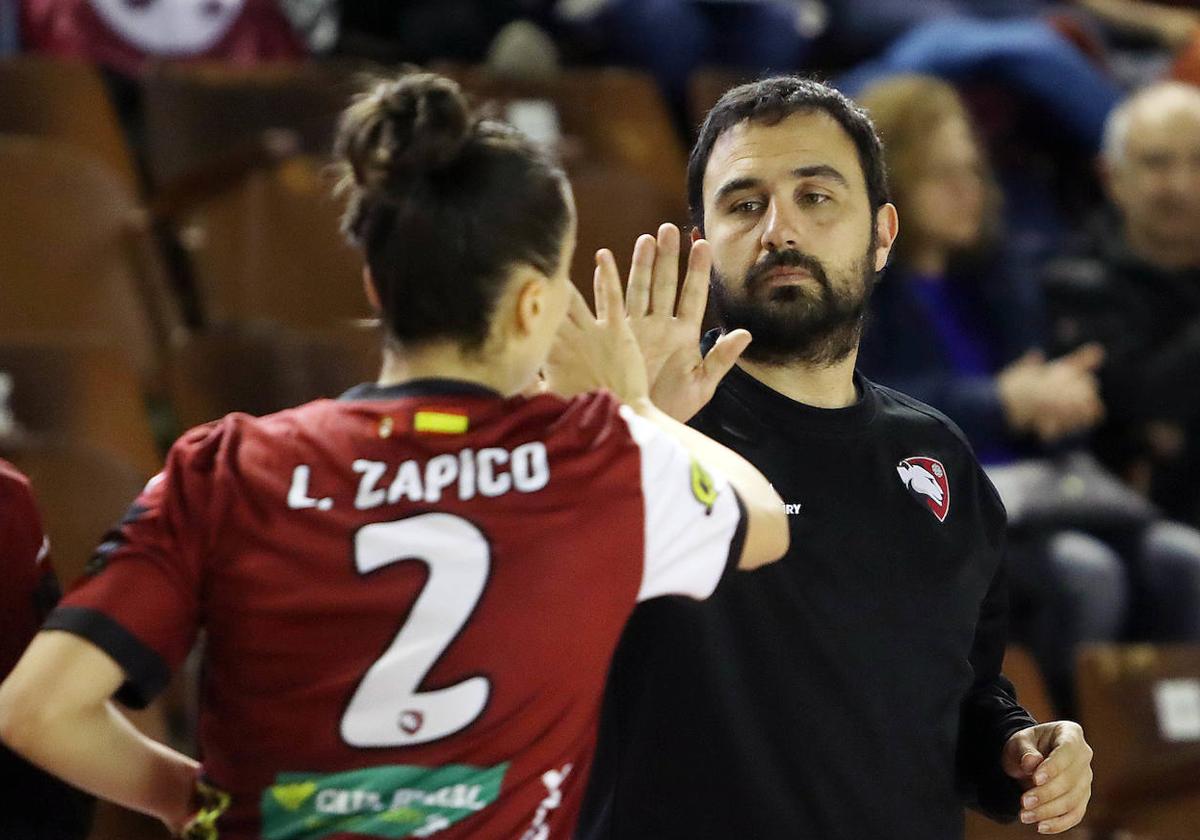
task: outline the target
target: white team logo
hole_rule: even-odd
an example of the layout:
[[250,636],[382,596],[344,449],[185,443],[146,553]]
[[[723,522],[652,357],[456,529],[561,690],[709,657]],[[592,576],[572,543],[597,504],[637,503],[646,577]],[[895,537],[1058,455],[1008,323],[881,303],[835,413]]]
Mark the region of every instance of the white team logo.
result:
[[146,53],[172,55],[189,55],[201,53],[213,47],[227,32],[244,8],[247,0],[90,0],[92,6],[113,31]]
[[896,468],[900,478],[912,494],[925,504],[940,522],[944,522],[948,514],[950,503],[950,489],[945,469],[941,462],[925,456],[912,456],[901,461]]

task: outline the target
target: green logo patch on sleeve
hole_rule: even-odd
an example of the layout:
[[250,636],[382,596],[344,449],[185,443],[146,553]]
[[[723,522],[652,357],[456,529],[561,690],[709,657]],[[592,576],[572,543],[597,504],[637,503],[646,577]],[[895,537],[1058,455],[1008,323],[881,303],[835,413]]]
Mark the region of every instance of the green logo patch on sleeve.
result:
[[718,492],[714,481],[712,477],[697,460],[691,459],[691,489],[694,496],[699,503],[705,507],[707,514],[711,515],[715,503],[718,497]]
[[341,832],[395,840],[408,837],[426,837],[451,826],[492,804],[497,798],[509,765],[505,763],[488,769],[456,764],[433,768],[400,765],[376,767],[333,774],[278,773],[275,784],[264,790],[261,798],[262,840],[317,840]]

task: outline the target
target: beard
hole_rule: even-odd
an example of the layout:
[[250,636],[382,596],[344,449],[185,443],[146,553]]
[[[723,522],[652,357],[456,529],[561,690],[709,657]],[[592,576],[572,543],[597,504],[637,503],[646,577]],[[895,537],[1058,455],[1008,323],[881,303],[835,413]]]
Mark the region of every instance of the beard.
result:
[[[751,361],[773,365],[800,363],[817,366],[830,366],[843,360],[857,349],[864,327],[870,295],[876,280],[874,267],[875,237],[872,231],[871,243],[866,254],[832,282],[823,264],[813,256],[794,250],[772,252],[748,270],[741,293],[734,293],[726,277],[713,267],[711,278],[711,300],[719,323],[726,331],[741,328],[749,331],[754,339],[743,355]],[[809,272],[817,288],[809,284],[769,287],[768,272],[779,267],[799,268]]]

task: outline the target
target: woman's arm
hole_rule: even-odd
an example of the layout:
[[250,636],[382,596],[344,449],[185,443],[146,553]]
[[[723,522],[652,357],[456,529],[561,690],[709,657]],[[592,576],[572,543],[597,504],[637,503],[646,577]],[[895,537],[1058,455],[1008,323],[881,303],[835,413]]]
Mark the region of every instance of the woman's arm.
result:
[[192,799],[199,763],[139,733],[109,700],[126,679],[118,664],[99,648],[79,637],[62,631],[45,631],[37,635],[9,677],[0,686],[0,739],[24,758],[79,788],[123,806],[159,818],[175,833],[184,826],[193,812]]

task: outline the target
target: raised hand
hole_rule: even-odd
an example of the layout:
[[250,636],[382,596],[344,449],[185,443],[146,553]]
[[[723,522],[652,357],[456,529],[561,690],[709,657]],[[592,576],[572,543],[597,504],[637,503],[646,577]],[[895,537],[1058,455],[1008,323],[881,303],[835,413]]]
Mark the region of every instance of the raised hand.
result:
[[544,371],[546,388],[564,397],[600,388],[609,390],[624,402],[631,403],[648,397],[649,391],[644,362],[638,343],[631,331],[621,296],[620,281],[611,253],[606,260],[598,254],[594,282],[597,313],[593,316],[580,292],[572,286],[567,316],[557,334]]
[[[674,224],[663,224],[656,237],[645,234],[636,243],[629,273],[625,304],[632,330],[644,355],[652,400],[662,411],[681,421],[687,421],[710,400],[717,385],[749,344],[752,336],[745,330],[736,330],[721,336],[706,357],[700,354],[701,328],[707,301],[712,261],[710,245],[704,240],[696,240],[691,247],[685,280],[677,303],[681,234]],[[603,251],[597,257],[617,270],[611,252]]]

